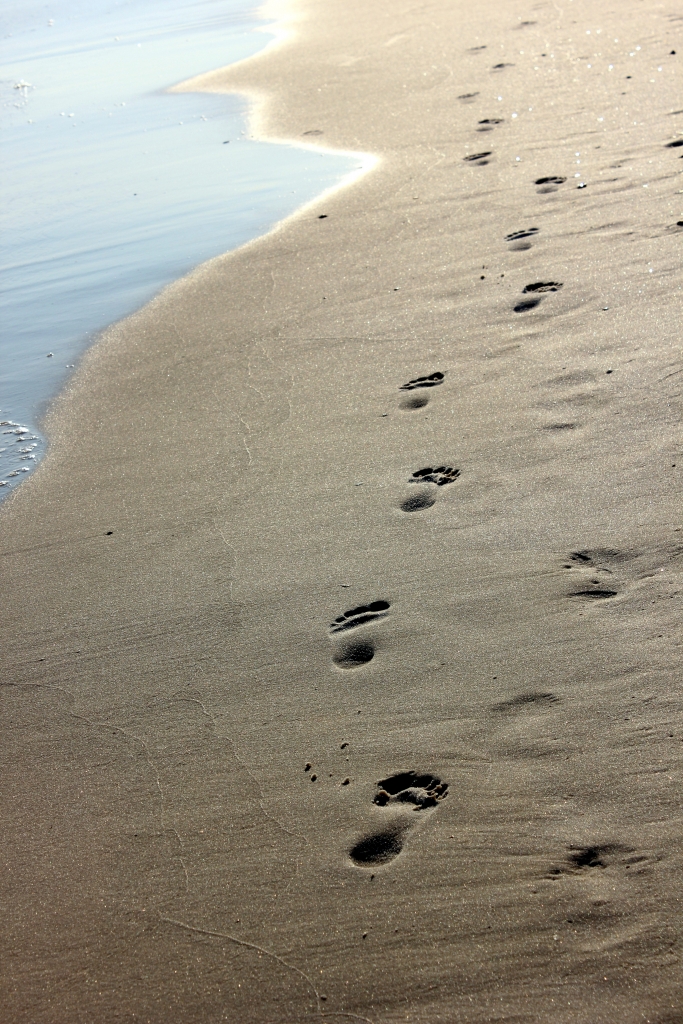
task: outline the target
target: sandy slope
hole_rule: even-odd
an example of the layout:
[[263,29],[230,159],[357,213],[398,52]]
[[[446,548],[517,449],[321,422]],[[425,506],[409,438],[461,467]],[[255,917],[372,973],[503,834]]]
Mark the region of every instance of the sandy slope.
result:
[[[378,154],[376,170],[263,240],[205,266],[108,334],[51,413],[52,455],[0,513],[3,557],[3,1021],[11,1023],[364,1021],[671,1024],[682,1021],[683,707],[680,666],[681,514],[680,194],[683,115],[676,100],[682,15],[652,2],[479,3],[301,0],[288,42],[192,87],[242,89],[270,99],[258,108],[258,131]],[[432,387],[401,387],[434,372],[444,375]]]

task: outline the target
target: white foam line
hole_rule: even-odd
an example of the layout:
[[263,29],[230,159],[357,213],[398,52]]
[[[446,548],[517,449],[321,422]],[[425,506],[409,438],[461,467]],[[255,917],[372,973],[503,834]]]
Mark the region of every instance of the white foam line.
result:
[[[263,119],[261,112],[269,102],[268,94],[248,88],[216,88],[207,81],[228,68],[233,68],[264,59],[273,48],[279,48],[295,36],[295,32],[291,26],[302,18],[293,11],[291,0],[268,0],[258,10],[257,15],[271,22],[257,30],[274,35],[273,39],[256,53],[217,70],[195,76],[169,88],[166,92],[203,92],[215,94],[229,94],[245,96],[249,104],[248,123],[251,130],[250,137],[271,144],[299,148],[316,154],[346,157],[360,161],[360,166],[344,175],[335,185],[330,186],[273,225],[270,229],[229,252],[237,252],[283,229],[288,223],[323,203],[335,193],[353,184],[381,162],[380,156],[366,152],[334,148],[307,141],[270,136],[262,128]],[[212,259],[222,259],[225,254]],[[213,261],[208,259],[202,266]]]

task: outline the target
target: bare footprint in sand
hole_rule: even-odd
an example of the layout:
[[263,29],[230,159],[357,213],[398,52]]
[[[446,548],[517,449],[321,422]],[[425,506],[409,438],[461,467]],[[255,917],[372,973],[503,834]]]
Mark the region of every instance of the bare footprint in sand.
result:
[[446,466],[439,466],[434,468],[428,467],[415,471],[409,480],[409,484],[419,484],[419,488],[415,489],[398,505],[403,512],[410,513],[422,510],[432,506],[436,503],[437,488],[453,483],[460,475],[460,470],[454,467]]
[[505,236],[505,241],[509,243],[508,249],[512,251],[524,251],[530,249],[532,243],[528,240],[535,236],[538,232],[540,228],[533,227],[512,232]]
[[476,130],[478,132],[483,132],[492,131],[496,125],[504,123],[504,119],[500,118],[487,118],[479,121]]
[[546,194],[558,191],[559,186],[567,181],[566,177],[560,176],[547,176],[536,179],[535,184],[540,187],[536,190],[538,194]]
[[514,307],[514,312],[526,312],[538,306],[542,300],[544,293],[552,292],[556,292],[563,287],[563,283],[550,281],[551,282],[537,282],[527,285],[523,290],[523,295],[527,295],[530,297],[519,300]]
[[[339,616],[330,624],[329,631],[331,636],[350,631],[364,625],[384,618],[389,614],[390,602],[383,600],[376,601],[350,609]],[[336,643],[333,658],[334,663],[341,669],[354,669],[366,664],[374,658],[375,646],[371,637],[367,635],[346,639]]]
[[619,590],[615,582],[613,565],[627,560],[628,556],[624,556],[620,551],[609,549],[597,549],[571,552],[569,562],[564,565],[566,569],[579,570],[574,587],[568,596],[574,598],[592,601],[607,600],[618,596]]
[[412,814],[430,812],[447,796],[449,785],[431,774],[406,771],[388,777],[377,782],[377,792],[373,801],[376,806],[394,812],[385,826],[357,841],[349,852],[351,860],[359,867],[378,867],[390,862],[401,853],[407,833],[416,822]]
[[486,166],[490,161],[489,159],[492,155],[492,151],[485,151],[483,152],[467,155],[462,159],[466,162],[472,163],[476,166]]
[[[434,373],[412,379],[398,389],[401,391],[410,392],[418,390],[422,391],[442,384],[446,373],[439,371],[435,371]],[[405,411],[413,411],[425,407],[429,400],[428,395],[422,394],[407,394],[400,402],[399,407]]]
[[625,871],[641,875],[649,872],[654,864],[660,859],[658,856],[638,851],[632,847],[618,843],[570,846],[562,863],[554,866],[548,870],[546,878],[558,879],[564,875],[589,875],[610,869],[610,874]]

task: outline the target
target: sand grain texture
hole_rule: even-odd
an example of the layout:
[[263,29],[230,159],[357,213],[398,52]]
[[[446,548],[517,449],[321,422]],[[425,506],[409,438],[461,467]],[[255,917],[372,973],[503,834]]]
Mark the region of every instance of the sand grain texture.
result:
[[3,560],[3,1021],[9,1024],[363,1021],[672,1024],[682,1021],[683,709],[680,666],[681,516],[680,184],[683,120],[676,94],[682,16],[653,2],[537,4],[299,0],[289,38],[263,55],[190,84],[257,95],[258,132],[376,154],[376,169],[266,237],[201,268],[104,336],[49,414],[52,453],[0,512]]

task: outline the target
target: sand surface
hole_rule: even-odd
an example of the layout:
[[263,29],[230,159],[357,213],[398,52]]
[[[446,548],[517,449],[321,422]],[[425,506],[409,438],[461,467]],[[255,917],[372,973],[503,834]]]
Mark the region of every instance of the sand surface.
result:
[[399,1022],[667,1024],[683,1021],[683,707],[680,626],[682,556],[680,266],[683,115],[676,98],[683,15],[652,1],[538,3],[297,0],[288,39],[259,56],[191,86],[253,93],[259,133],[376,154],[376,169],[254,244],[205,266],[105,335],[49,415],[52,454],[0,511],[3,556],[2,1021],[8,1024]]

